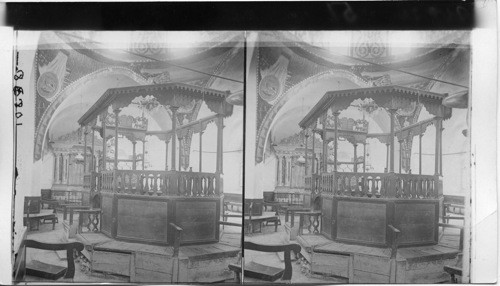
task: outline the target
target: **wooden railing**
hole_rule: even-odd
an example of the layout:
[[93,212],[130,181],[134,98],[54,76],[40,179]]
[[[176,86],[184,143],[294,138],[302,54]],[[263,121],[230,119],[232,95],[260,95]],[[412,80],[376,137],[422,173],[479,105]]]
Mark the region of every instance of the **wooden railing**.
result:
[[197,197],[210,197],[219,195],[219,175],[212,173],[186,172],[172,171],[153,171],[131,170],[118,170],[114,171],[101,172],[101,190],[104,192],[110,192],[128,194],[155,196],[174,196]]
[[114,178],[114,172],[112,171],[102,171],[100,174],[100,190],[103,192],[113,192],[114,188],[113,184]]
[[303,193],[291,192],[279,192],[275,193],[275,202],[287,203],[291,205],[303,205],[304,203],[304,195]]
[[92,180],[91,176],[93,176],[89,173],[85,174],[84,173],[83,180],[83,188],[86,189],[90,189],[91,187],[91,178]]
[[314,192],[319,191],[321,176],[317,174],[313,174],[309,176],[306,176],[305,179],[305,190],[309,190],[314,193]]
[[325,173],[321,174],[319,190],[325,193],[330,193],[336,196],[373,197],[403,198],[410,199],[438,198],[439,180],[438,176],[408,174],[372,173],[336,172],[338,173]]

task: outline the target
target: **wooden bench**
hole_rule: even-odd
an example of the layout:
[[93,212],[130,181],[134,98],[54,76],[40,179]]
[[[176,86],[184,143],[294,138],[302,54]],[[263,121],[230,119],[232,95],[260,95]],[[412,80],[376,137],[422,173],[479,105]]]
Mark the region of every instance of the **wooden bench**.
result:
[[55,229],[55,225],[58,221],[55,209],[51,210],[52,209],[41,209],[42,200],[38,197],[25,197],[25,203],[23,219],[23,224],[28,227],[28,230],[39,230],[40,221],[43,220],[44,224],[47,220],[52,222],[53,226],[53,230]]
[[261,232],[263,223],[264,224],[265,222],[267,226],[270,223],[274,223],[275,228],[275,232],[277,232],[278,225],[282,224],[281,223],[278,212],[262,212],[262,215],[256,216],[252,216],[253,202],[250,205],[249,215],[244,217],[244,221],[245,229],[246,233],[250,233]]
[[[244,264],[244,276],[261,280],[270,281],[275,281],[280,278],[284,281],[290,281],[292,277],[292,271],[291,252],[300,253],[301,249],[301,246],[297,244],[275,245],[266,245],[253,243],[245,240],[243,249],[248,250],[252,250],[262,252],[284,252],[285,268],[274,267],[265,265],[251,261]],[[241,264],[230,264],[229,269],[235,272],[237,277],[240,277],[242,270]]]
[[[235,212],[243,212],[242,207],[243,209],[243,204],[240,202],[236,202],[226,201],[228,202],[224,202],[225,210],[228,211]],[[236,211],[234,209],[234,207],[236,207]]]

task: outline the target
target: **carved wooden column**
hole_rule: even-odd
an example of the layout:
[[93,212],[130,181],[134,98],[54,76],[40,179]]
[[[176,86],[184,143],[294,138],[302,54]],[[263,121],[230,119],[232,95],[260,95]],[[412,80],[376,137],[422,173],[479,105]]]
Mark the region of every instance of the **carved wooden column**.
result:
[[309,134],[307,133],[307,129],[305,129],[305,173],[304,173],[306,177],[308,174],[308,142]]
[[142,145],[143,149],[142,147],[143,154],[142,167],[143,172],[145,169],[145,155],[146,157],[145,148],[145,144],[146,142],[145,137],[142,141],[143,144]]
[[366,143],[367,142],[363,143],[363,173],[366,173]]
[[101,122],[102,128],[102,139],[103,143],[102,154],[102,162],[101,171],[106,171],[107,167],[107,161],[106,163],[107,158],[106,153],[106,122],[107,112],[100,116],[103,118],[101,118],[102,124]]
[[337,165],[338,159],[337,155],[338,151],[338,117],[340,113],[339,112],[335,112],[333,113],[334,117],[334,126],[335,124],[334,131],[334,172],[337,172]]
[[440,151],[442,127],[442,118],[440,117],[436,117],[435,128],[436,126],[436,130],[435,149],[435,175],[441,175],[440,170],[440,164],[441,164],[440,160],[441,156]]
[[92,137],[91,148],[91,152],[92,156],[91,157],[91,161],[90,165],[92,169],[91,173],[92,172],[95,172],[94,158],[95,154],[95,131],[93,127],[92,129]]
[[183,170],[181,168],[182,164],[181,160],[182,156],[183,142],[183,137],[178,137],[179,145],[178,152],[179,150],[178,158],[179,156],[178,161],[179,165],[178,170],[181,171]]
[[390,145],[388,142],[386,145],[386,165],[385,172],[386,174],[389,170],[389,162],[390,158],[389,160],[390,154]]
[[280,184],[280,173],[281,175],[280,168],[280,159],[276,154],[276,163],[277,161],[276,166],[276,186],[279,186]]
[[61,155],[62,154],[58,153],[56,155],[56,168],[55,183],[60,183],[60,174],[59,176],[60,172],[61,164],[60,159]]
[[54,161],[53,165],[54,163],[53,170],[53,184],[55,184],[57,180],[57,164],[58,158],[56,153],[55,152],[53,153],[54,157]]
[[328,151],[328,143],[326,131],[326,114],[323,119],[322,130],[323,147],[322,160],[323,164],[322,165],[322,172],[327,172],[328,168],[327,169]]
[[316,159],[315,150],[315,134],[313,129],[312,134],[312,152],[311,169],[311,175],[315,173],[315,163]]
[[419,173],[421,176],[422,172],[422,138],[423,136],[422,131],[419,135]]
[[86,174],[87,168],[87,136],[88,132],[87,130],[87,126],[84,126],[84,155],[83,153],[84,160],[83,169],[83,173]]
[[222,173],[223,171],[223,165],[222,161],[223,151],[223,115],[218,115],[217,118],[217,148],[216,169],[216,173]]
[[114,110],[115,118],[115,145],[114,164],[114,170],[118,170],[118,135],[119,117],[120,110],[116,109]]
[[170,106],[170,108],[172,112],[172,151],[171,166],[171,170],[175,171],[176,167],[176,155],[175,153],[176,149],[177,123],[177,113],[178,107],[174,106]]
[[442,135],[444,130],[442,120],[442,118],[440,118],[439,121],[440,128],[439,137],[439,155],[440,153],[439,160],[439,175],[443,176],[442,166],[443,168],[443,160],[442,143]]
[[132,169],[135,170],[136,170],[136,143],[137,143],[134,139],[132,142],[133,147],[132,162]]
[[202,142],[203,128],[203,124],[204,123],[200,122],[200,127],[199,125],[200,130],[199,135],[199,172],[202,172],[202,164],[203,146]]
[[65,185],[66,184],[68,184],[69,172],[69,168],[70,154],[65,154],[64,174],[63,176]]
[[354,148],[354,171],[356,174],[358,170],[357,159],[357,144],[353,144]]
[[165,158],[165,170],[168,171],[168,157],[169,149],[168,151],[169,141],[167,137],[169,135],[166,135],[165,142],[166,150],[165,148],[166,153]]
[[284,186],[288,186],[288,171],[290,168],[289,161],[288,163],[289,158],[288,155],[285,155],[285,181],[283,183]]
[[279,177],[280,177],[279,181],[279,185],[282,186],[286,185],[285,184],[285,177],[284,177],[286,162],[284,162],[284,158],[282,155],[280,158],[279,156],[280,166],[280,172]]
[[399,172],[401,175],[402,170],[403,156],[403,141],[405,140],[401,140],[397,141],[399,142]]
[[397,110],[398,109],[389,109],[390,117],[390,138],[389,142],[390,146],[390,158],[389,173],[394,173],[394,164],[395,152],[394,139],[395,119],[395,114]]

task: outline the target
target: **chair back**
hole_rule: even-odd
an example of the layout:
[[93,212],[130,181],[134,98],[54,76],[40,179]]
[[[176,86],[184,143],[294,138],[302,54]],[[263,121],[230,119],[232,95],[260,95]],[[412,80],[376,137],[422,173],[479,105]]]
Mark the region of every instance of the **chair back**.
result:
[[67,250],[67,270],[65,274],[65,278],[73,278],[75,273],[75,267],[73,255],[73,250],[81,251],[84,249],[84,245],[80,242],[60,243],[45,243],[34,240],[25,240],[25,248],[32,248],[46,250],[52,250],[56,251],[61,250]]
[[251,250],[263,252],[284,252],[285,264],[285,270],[282,277],[282,280],[291,280],[292,276],[291,250],[298,254],[301,250],[301,246],[295,243],[291,244],[281,245],[266,245],[254,243],[249,241],[244,241],[244,250]]

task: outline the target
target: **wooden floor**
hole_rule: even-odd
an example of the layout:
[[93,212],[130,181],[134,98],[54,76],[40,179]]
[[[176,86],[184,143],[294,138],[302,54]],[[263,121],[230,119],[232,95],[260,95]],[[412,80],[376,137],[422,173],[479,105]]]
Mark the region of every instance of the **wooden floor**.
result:
[[373,247],[343,243],[332,241],[318,234],[301,235],[296,238],[303,247],[302,255],[309,261],[312,273],[325,276],[342,277],[348,279],[349,283],[435,283],[448,281],[449,277],[443,270],[444,265],[453,265],[457,263],[459,251],[458,247],[459,235],[453,231],[445,232],[440,237],[440,243],[436,245],[413,247],[402,247],[398,249],[396,259],[391,259],[391,248]]
[[91,263],[92,271],[129,277],[129,282],[158,282],[162,283],[193,282],[204,283],[222,281],[234,278],[232,274],[228,269],[228,264],[237,262],[241,248],[230,244],[240,242],[235,235],[228,234],[226,239],[218,243],[196,245],[180,246],[178,257],[174,257],[173,247],[119,241],[108,237],[100,233],[85,233],[79,234],[75,237],[85,245],[84,254]]

